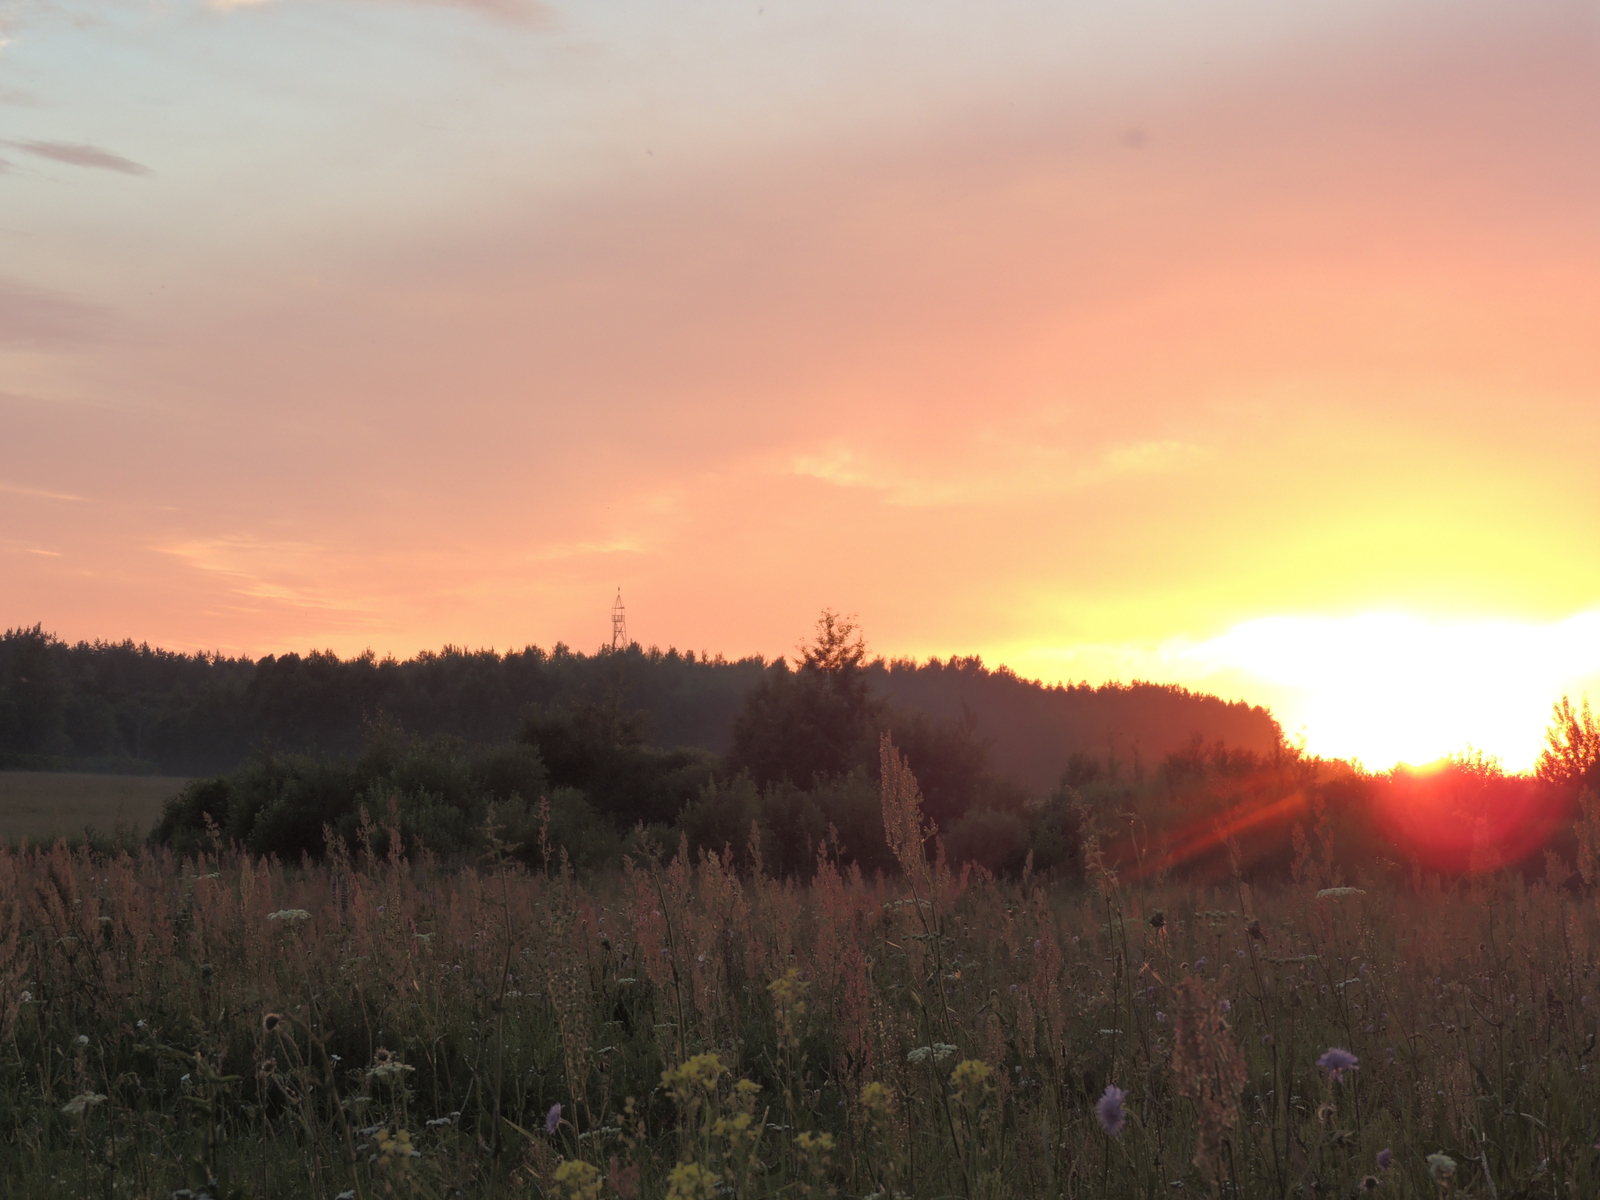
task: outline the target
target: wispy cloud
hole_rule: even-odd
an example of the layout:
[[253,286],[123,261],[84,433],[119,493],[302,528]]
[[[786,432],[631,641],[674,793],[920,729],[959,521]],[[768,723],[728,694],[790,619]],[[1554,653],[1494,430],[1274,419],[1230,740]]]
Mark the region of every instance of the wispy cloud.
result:
[[33,141],[14,141],[7,144],[30,154],[70,165],[101,169],[137,176],[147,176],[154,173],[147,166],[98,147],[86,144]]
[[1087,463],[1073,464],[1074,455],[1061,446],[1041,445],[1027,446],[986,429],[974,432],[971,443],[984,449],[981,461],[958,464],[918,463],[911,458],[885,457],[844,445],[831,445],[792,457],[787,468],[793,473],[838,487],[880,491],[890,504],[912,507],[940,506],[1005,501],[1084,490],[1108,484],[1125,477],[1158,475],[1179,469],[1205,455],[1203,448],[1175,440],[1135,442],[1110,446]]
[[0,493],[71,502],[87,502],[87,498],[81,496],[31,487],[0,482]]

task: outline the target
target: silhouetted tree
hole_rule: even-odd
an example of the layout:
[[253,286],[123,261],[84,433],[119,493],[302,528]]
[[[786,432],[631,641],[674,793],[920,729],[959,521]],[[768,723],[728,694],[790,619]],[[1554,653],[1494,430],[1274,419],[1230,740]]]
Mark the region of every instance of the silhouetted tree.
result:
[[1587,698],[1583,700],[1581,708],[1575,707],[1569,697],[1564,695],[1553,707],[1553,716],[1537,766],[1537,774],[1540,779],[1563,787],[1584,788],[1589,787],[1600,788],[1600,729]]
[[840,778],[872,761],[876,718],[882,709],[871,695],[863,669],[867,647],[855,621],[825,609],[817,621],[814,641],[801,649],[800,666],[792,672],[781,659],[751,692],[733,725],[733,745],[726,761],[733,772],[747,771],[759,786],[787,782],[806,789],[824,780]]

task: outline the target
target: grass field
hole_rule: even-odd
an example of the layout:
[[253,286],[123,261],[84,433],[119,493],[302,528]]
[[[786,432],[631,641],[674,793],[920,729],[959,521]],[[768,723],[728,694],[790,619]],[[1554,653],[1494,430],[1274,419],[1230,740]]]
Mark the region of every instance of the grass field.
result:
[[1600,1079],[1591,1062],[1600,1030],[1600,914],[1582,894],[1492,872],[1458,882],[1342,880],[1308,843],[1289,884],[1257,890],[1237,877],[1205,888],[1152,877],[1131,886],[1102,870],[1088,887],[1056,888],[951,871],[924,856],[915,788],[902,768],[884,786],[884,823],[901,871],[871,880],[822,860],[810,886],[734,870],[717,856],[649,862],[589,881],[496,858],[459,869],[335,848],[325,864],[50,848],[0,853],[0,1194],[11,1196],[549,1197],[555,1200],[958,1198],[1477,1196],[1492,1200],[1600,1196]]
[[35,842],[56,837],[81,838],[87,826],[98,833],[110,833],[118,827],[135,827],[142,835],[159,819],[164,802],[189,781],[179,777],[14,771],[0,773],[0,841],[14,843],[24,836]]

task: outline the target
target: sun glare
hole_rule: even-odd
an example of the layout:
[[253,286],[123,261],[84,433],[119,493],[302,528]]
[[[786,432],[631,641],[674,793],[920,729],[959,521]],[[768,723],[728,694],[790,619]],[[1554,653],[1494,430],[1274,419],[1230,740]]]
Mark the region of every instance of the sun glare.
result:
[[1369,768],[1386,769],[1398,763],[1424,764],[1471,747],[1499,759],[1507,770],[1528,770],[1537,758],[1553,703],[1562,693],[1580,694],[1600,670],[1600,614],[1599,610],[1548,624],[1506,621],[1434,621],[1407,614],[1377,613],[1346,617],[1275,617],[1248,622],[1184,652],[1184,656],[1213,670],[1242,672],[1282,691],[1272,706],[1290,735],[1303,728],[1307,749],[1319,755],[1358,759]]

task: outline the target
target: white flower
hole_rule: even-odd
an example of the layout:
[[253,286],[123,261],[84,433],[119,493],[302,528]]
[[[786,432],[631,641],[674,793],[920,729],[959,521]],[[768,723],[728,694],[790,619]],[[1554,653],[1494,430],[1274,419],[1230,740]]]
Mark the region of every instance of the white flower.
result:
[[1320,890],[1317,894],[1317,898],[1337,898],[1354,895],[1366,895],[1364,889],[1352,887],[1333,887]]
[[75,1044],[80,1047],[87,1047],[89,1044],[88,1036],[79,1034],[75,1039]]
[[60,1111],[69,1115],[82,1115],[88,1108],[106,1101],[106,1095],[90,1092],[84,1092],[74,1097],[63,1106]]
[[922,1063],[931,1060],[936,1063],[942,1062],[956,1053],[958,1049],[955,1045],[940,1043],[934,1043],[933,1045],[915,1048],[908,1053],[907,1061],[913,1063]]
[[267,920],[273,920],[296,921],[309,920],[311,915],[306,909],[283,909],[268,915]]

